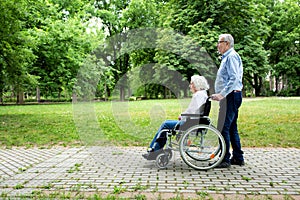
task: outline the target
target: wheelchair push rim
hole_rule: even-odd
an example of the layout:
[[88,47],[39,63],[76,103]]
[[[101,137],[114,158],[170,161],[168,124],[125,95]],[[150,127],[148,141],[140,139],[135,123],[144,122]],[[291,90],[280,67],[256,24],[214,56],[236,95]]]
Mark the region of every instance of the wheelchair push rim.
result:
[[186,164],[191,167],[197,170],[206,170],[211,169],[215,167],[221,163],[224,157],[225,153],[225,142],[220,132],[216,128],[211,125],[197,125],[188,129],[182,136],[179,143],[179,149],[181,157]]

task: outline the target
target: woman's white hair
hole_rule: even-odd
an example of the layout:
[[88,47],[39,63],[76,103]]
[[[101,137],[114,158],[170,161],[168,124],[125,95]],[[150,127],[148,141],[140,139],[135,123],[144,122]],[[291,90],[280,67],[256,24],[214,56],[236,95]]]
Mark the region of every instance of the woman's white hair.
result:
[[204,76],[194,75],[191,78],[191,83],[193,83],[195,87],[196,90],[207,90],[209,89],[209,85],[205,77]]

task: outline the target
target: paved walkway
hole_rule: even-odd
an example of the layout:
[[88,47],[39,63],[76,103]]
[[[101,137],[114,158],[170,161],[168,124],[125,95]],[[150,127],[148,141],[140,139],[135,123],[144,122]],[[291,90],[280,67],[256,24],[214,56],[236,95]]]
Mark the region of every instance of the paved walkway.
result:
[[197,171],[188,167],[180,158],[179,152],[176,152],[169,167],[163,170],[157,169],[154,161],[147,161],[142,158],[145,148],[137,147],[132,148],[126,147],[88,147],[69,148],[57,147],[52,149],[40,149],[34,148],[30,149],[16,148],[9,150],[0,150],[0,199],[12,197],[31,197],[35,195],[47,195],[54,194],[62,196],[68,194],[75,195],[90,195],[96,193],[100,195],[117,195],[135,198],[139,195],[145,195],[147,199],[164,199],[175,197],[198,199],[204,197],[215,197],[220,199],[230,197],[246,197],[256,198],[261,195],[272,196],[273,199],[300,199],[300,149],[290,148],[272,148],[268,149],[258,148],[244,148],[246,163],[245,167],[233,166],[229,169],[215,169],[207,171]]

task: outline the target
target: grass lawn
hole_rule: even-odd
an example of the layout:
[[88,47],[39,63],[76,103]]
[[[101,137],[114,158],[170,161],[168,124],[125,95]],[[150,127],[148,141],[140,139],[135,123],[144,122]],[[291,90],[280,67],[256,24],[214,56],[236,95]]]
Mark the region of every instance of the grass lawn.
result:
[[[190,99],[184,99],[180,100],[148,100],[129,102],[103,102],[79,104],[64,104],[11,106],[0,106],[0,146],[4,147],[21,146],[32,147],[30,146],[49,147],[56,145],[70,146],[91,144],[95,145],[110,144],[122,146],[148,146],[154,134],[163,120],[168,119],[177,119],[178,115],[187,107]],[[240,110],[239,123],[239,129],[243,147],[293,147],[300,148],[300,98],[261,98],[249,99],[245,98]],[[213,102],[211,117],[214,122],[217,122],[218,102]]]

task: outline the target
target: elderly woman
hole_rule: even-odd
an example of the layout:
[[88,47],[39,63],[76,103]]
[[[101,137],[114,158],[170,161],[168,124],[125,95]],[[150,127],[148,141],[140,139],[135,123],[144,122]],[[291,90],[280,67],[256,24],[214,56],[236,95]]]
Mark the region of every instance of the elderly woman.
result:
[[[193,93],[191,101],[188,107],[182,114],[202,114],[204,110],[204,105],[208,97],[207,92],[209,88],[209,86],[205,77],[197,75],[195,75],[191,77],[191,81],[189,87],[191,92]],[[165,132],[160,132],[164,129],[173,129],[179,121],[181,126],[185,122],[179,117],[180,121],[178,120],[167,120],[163,123],[162,123],[155,136],[150,144],[150,147],[147,154],[143,154],[143,157],[148,160],[156,159],[156,157],[158,150],[162,149],[166,143],[167,138]]]

